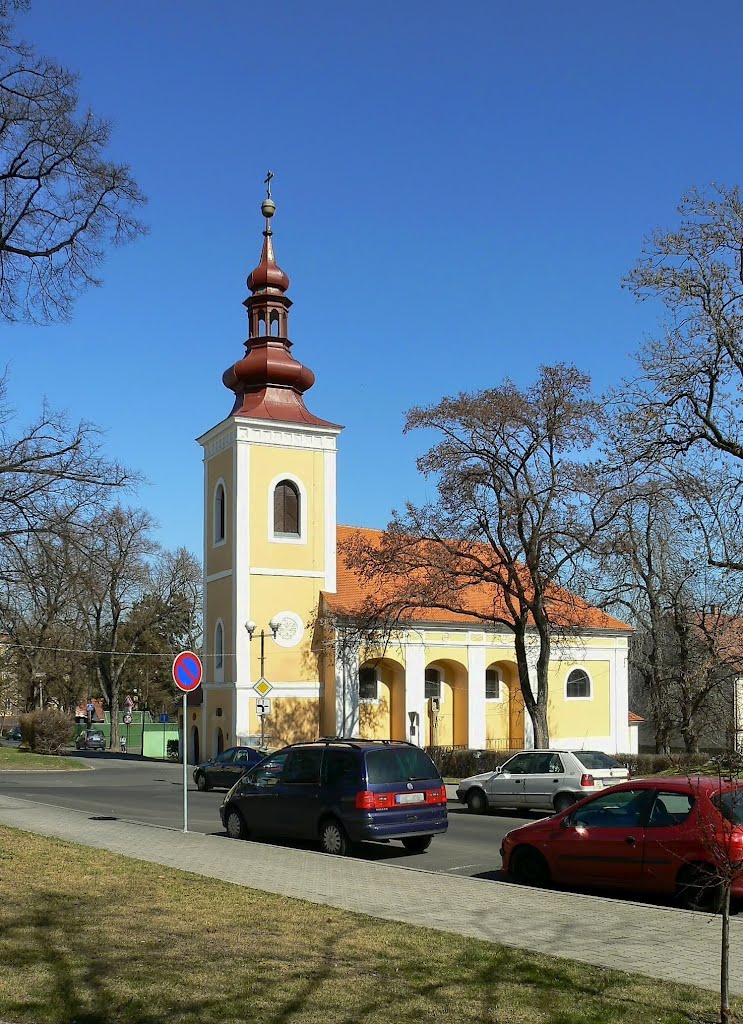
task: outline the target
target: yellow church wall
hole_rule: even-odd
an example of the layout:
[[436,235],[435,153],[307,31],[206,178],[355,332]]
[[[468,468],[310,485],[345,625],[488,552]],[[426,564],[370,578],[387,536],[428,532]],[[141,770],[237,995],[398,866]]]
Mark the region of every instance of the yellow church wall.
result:
[[221,619],[223,624],[224,681],[235,681],[235,639],[233,634],[232,613],[232,591],[233,581],[231,576],[215,580],[207,584],[207,616],[205,638],[206,663],[204,669],[206,682],[216,681],[216,667],[214,655],[214,637],[217,622]]
[[[271,693],[272,707],[271,714],[265,717],[264,733],[273,747],[309,739],[317,739],[320,734],[320,711],[319,702],[316,698],[276,697]],[[250,706],[250,730],[253,735],[260,735],[260,720],[255,710],[255,701],[251,699]]]
[[501,686],[502,702],[486,702],[486,742],[496,748],[507,748],[510,744],[510,722],[509,691],[503,683]]
[[[324,453],[320,451],[285,448],[280,449],[280,460],[276,448],[257,446],[251,449],[251,494],[250,515],[251,561],[254,566],[299,571],[320,570],[324,564],[325,518],[325,497]],[[273,507],[270,492],[270,485],[280,473],[300,479],[306,493],[307,534],[306,541],[299,543],[271,540]]]
[[[216,755],[216,729],[221,728],[223,732],[224,749],[235,744],[236,738],[231,732],[231,725],[233,717],[235,691],[230,687],[213,686],[209,688],[207,700],[207,719],[205,723],[206,734],[205,738],[206,748],[211,756]],[[221,717],[217,713],[219,708],[222,712]]]
[[[256,634],[251,644],[251,677],[257,679],[260,674],[260,639],[257,635],[262,627],[268,634],[264,644],[265,660],[264,674],[270,681],[297,682],[309,681],[317,682],[319,678],[318,655],[312,651],[313,621],[315,617],[319,590],[323,583],[322,579],[302,577],[290,579],[279,576],[253,575],[251,579],[251,591],[250,598],[251,614],[257,625]],[[277,645],[271,634],[269,624],[275,614],[286,611],[294,612],[301,620],[304,626],[304,634],[300,643],[293,647],[285,648]]]
[[[233,514],[234,491],[233,478],[233,449],[231,447],[210,458],[206,465],[207,486],[206,491],[207,502],[206,511],[206,575],[210,576],[232,568],[233,534],[234,527]],[[221,478],[224,482],[226,499],[225,506],[225,535],[226,543],[214,546],[214,496],[217,483]]]
[[319,719],[321,735],[334,735],[336,731],[335,710],[335,698],[336,694],[335,681],[335,658],[332,646],[332,633],[326,629],[321,632],[321,645],[318,655],[318,659],[321,689]]
[[[549,679],[548,722],[551,741],[559,741],[562,737],[601,736],[611,735],[610,698],[610,666],[608,661],[565,662],[550,668]],[[565,699],[565,685],[568,674],[575,668],[585,669],[591,680],[591,699]]]

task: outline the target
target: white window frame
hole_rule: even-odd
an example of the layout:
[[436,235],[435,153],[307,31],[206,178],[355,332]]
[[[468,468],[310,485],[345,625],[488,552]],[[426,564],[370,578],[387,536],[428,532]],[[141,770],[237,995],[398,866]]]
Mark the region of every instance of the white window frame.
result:
[[[271,482],[268,489],[268,537],[270,542],[286,544],[307,544],[307,492],[300,478],[293,474],[285,472],[275,477]],[[299,536],[278,533],[274,532],[274,493],[277,486],[284,481],[290,482],[297,487],[299,494]]]
[[[380,685],[381,681],[379,669],[366,665],[361,665],[358,670],[359,678],[359,703],[367,705],[377,705],[381,703],[380,692]],[[362,670],[373,672],[375,677],[375,696],[372,698],[362,698],[360,694],[360,674]]]
[[[500,669],[496,668],[487,668],[486,672],[485,691],[486,695],[485,699],[487,704],[499,704],[503,703],[503,688],[504,686],[503,675]],[[494,672],[498,680],[498,696],[494,698],[487,696],[487,672]]]
[[[565,678],[564,691],[564,699],[567,701],[589,701],[593,700],[594,686],[592,678],[587,669],[582,665],[575,665],[568,670]],[[589,692],[587,696],[568,696],[568,682],[572,673],[576,671],[579,671],[584,673],[588,680]]]
[[[227,544],[227,489],[223,478],[219,478],[215,485],[213,493],[212,504],[213,546],[218,547]],[[224,535],[220,538],[217,534],[218,520],[216,503],[218,492],[220,487],[222,487],[224,514]]]
[[[214,633],[214,662],[215,682],[224,682],[224,663],[225,659],[224,652],[224,625],[223,621],[220,617],[215,624]],[[217,638],[220,633],[221,630],[221,652],[220,654]]]

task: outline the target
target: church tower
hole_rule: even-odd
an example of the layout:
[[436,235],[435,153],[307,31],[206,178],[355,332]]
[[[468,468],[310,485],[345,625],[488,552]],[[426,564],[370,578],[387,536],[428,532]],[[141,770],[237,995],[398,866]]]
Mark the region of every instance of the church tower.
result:
[[304,395],[316,380],[313,373],[293,356],[289,332],[289,278],[276,263],[271,224],[275,211],[269,171],[266,196],[261,207],[265,223],[260,261],[248,277],[246,354],[223,373],[223,382],[236,396],[229,416],[198,439],[204,451],[204,679],[202,709],[189,709],[189,754],[204,757],[262,734],[255,685],[263,675],[272,712],[263,720],[267,742],[278,743],[319,735],[320,675],[310,638],[320,592],[336,590],[336,439],[342,428],[313,415],[305,406]]

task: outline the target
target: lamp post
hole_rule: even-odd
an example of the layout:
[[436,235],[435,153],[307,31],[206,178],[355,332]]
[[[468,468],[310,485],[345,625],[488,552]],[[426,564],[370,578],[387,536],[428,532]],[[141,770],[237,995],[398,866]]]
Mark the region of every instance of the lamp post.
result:
[[[268,634],[262,627],[258,635],[260,639],[260,680],[265,679],[264,671],[265,655],[265,639]],[[245,623],[245,627],[251,642],[256,634],[257,624],[251,620]],[[273,639],[275,640],[280,626],[280,621],[274,618],[269,623],[269,625]],[[260,713],[261,731],[261,747],[264,743],[264,715]]]

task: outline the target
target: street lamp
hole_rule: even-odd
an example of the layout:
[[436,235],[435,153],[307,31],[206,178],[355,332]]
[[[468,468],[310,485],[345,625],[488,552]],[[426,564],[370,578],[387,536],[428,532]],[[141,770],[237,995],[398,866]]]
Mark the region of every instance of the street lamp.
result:
[[[265,679],[264,673],[265,651],[264,645],[267,634],[262,627],[259,634],[257,634],[260,638],[260,677],[259,682]],[[269,622],[270,631],[275,641],[281,623],[278,619],[274,618]],[[248,633],[251,643],[257,628],[256,623],[251,620],[245,623],[245,627]],[[264,743],[264,715],[260,713],[261,729],[261,747]]]

